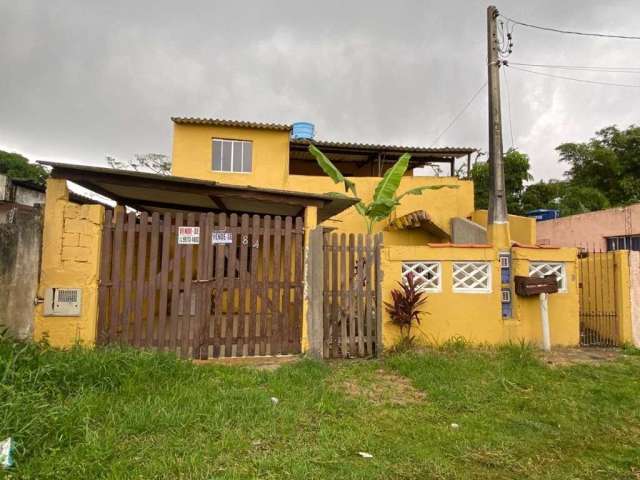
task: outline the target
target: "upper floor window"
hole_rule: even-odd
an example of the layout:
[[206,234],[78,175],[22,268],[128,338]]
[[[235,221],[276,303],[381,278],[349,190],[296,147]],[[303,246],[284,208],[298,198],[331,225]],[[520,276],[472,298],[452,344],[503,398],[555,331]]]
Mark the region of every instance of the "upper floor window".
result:
[[212,170],[222,172],[249,173],[252,171],[252,141],[238,140],[213,139],[212,158]]
[[627,236],[608,237],[606,238],[608,251],[623,250],[631,250],[640,251],[640,235],[625,235]]

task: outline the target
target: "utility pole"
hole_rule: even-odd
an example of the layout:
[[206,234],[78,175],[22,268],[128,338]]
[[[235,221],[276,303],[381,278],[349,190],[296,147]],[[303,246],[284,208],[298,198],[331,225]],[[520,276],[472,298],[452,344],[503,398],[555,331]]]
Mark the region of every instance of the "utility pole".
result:
[[489,163],[490,179],[487,232],[488,242],[499,248],[510,248],[510,238],[506,202],[503,153],[499,74],[500,62],[498,51],[497,23],[498,11],[495,6],[489,6],[487,10],[487,39],[488,61],[488,96],[489,118]]

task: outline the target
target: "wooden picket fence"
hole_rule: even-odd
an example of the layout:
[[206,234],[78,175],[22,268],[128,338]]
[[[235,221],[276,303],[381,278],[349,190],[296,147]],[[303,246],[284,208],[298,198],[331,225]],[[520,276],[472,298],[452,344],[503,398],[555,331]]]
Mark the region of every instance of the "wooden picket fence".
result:
[[382,234],[368,235],[324,234],[323,243],[324,256],[323,275],[323,354],[325,358],[341,358],[375,356],[381,353],[382,341],[381,259]]
[[[303,284],[303,218],[238,215],[221,213],[126,213],[106,211],[103,234],[98,306],[99,310],[98,339],[100,343],[122,343],[140,347],[174,351],[184,357],[197,358],[289,354],[300,352]],[[195,243],[178,242],[178,232],[189,232],[181,227],[190,227]]]

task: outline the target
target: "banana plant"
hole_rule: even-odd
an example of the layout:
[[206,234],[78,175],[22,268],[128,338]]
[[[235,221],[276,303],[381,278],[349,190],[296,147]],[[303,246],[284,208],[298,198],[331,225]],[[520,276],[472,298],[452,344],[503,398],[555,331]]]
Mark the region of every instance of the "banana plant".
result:
[[[452,185],[444,185],[422,186],[410,189],[399,195],[395,195],[402,179],[409,165],[411,155],[405,152],[391,168],[387,170],[375,189],[372,201],[367,203],[360,200],[354,207],[365,221],[368,233],[372,233],[374,224],[387,218],[400,204],[401,199],[408,195],[420,195],[427,190],[437,190],[443,188],[459,188]],[[337,168],[315,145],[311,144],[309,150],[325,174],[337,184],[342,183],[345,189],[345,193],[332,193],[337,196],[348,197],[347,193],[351,193],[353,197],[358,198],[355,183],[344,176]]]

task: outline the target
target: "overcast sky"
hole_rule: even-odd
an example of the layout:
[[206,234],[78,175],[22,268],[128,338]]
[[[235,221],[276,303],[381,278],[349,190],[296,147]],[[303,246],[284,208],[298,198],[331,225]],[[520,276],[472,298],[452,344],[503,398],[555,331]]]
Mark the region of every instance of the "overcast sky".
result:
[[[171,153],[171,116],[197,116],[275,122],[312,121],[320,139],[429,146],[486,80],[486,2],[482,0],[430,1],[323,0],[185,1],[56,1],[0,0],[0,148],[25,153],[29,158],[101,165],[106,154],[125,159],[142,152]],[[514,145],[530,155],[535,179],[560,177],[564,169],[553,149],[561,142],[586,140],[601,126],[639,123],[640,89],[583,84],[538,76],[510,69],[505,73],[509,84]],[[501,13],[521,21],[576,30],[640,35],[640,0],[509,0],[498,4]],[[518,27],[514,31],[512,62],[591,66],[640,66],[640,41],[610,40],[554,34]],[[439,141],[438,146],[470,146],[487,150],[486,88],[460,119]],[[640,85],[640,74],[550,71],[565,76]],[[512,144],[503,82],[504,150]]]

